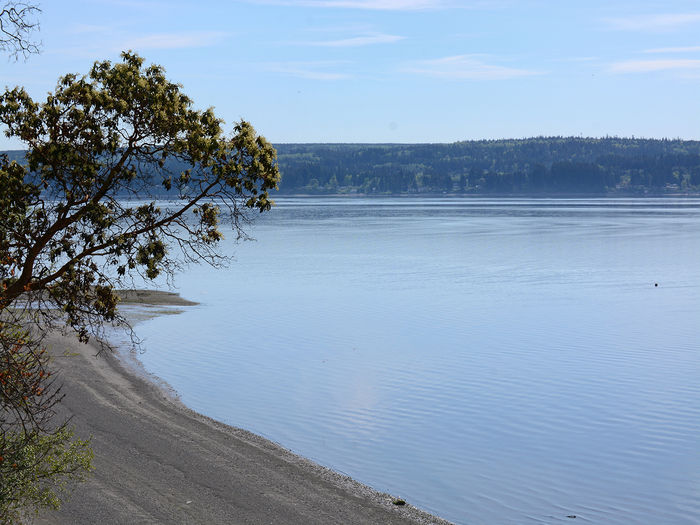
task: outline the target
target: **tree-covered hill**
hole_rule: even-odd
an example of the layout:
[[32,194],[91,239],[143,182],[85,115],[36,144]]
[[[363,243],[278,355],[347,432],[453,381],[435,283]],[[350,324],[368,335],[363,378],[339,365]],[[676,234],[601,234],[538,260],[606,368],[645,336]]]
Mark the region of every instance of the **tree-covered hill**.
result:
[[[631,194],[700,193],[700,141],[622,138],[537,137],[525,139],[468,141],[444,144],[276,144],[281,175],[280,194],[409,194],[432,193],[481,194]],[[187,167],[167,162],[164,172],[176,172]],[[22,161],[23,151],[6,152],[11,159]],[[161,187],[160,174],[154,174],[153,190]]]
[[280,191],[284,193],[364,193],[369,194],[432,193],[650,193],[688,192],[700,190],[700,141],[606,138],[539,137],[530,139],[466,141],[446,144],[276,144],[282,176]]

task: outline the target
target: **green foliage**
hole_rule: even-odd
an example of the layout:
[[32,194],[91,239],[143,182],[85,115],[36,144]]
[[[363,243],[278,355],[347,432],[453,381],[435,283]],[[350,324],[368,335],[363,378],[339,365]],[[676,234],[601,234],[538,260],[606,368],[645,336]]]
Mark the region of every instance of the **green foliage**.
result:
[[43,508],[58,509],[62,499],[66,496],[68,482],[83,480],[92,469],[93,454],[87,441],[72,439],[73,433],[65,427],[51,433],[19,433],[7,435],[0,457],[0,524],[19,523],[22,517],[32,510],[37,512]]
[[72,433],[64,424],[56,426],[53,420],[55,407],[61,398],[60,390],[53,382],[52,373],[47,369],[48,357],[37,341],[32,339],[28,330],[0,321],[0,523],[18,523],[21,515],[29,509],[38,509],[43,507],[58,508],[67,481],[84,479],[91,468],[92,453],[86,441],[72,440]]
[[[62,486],[68,481],[82,479],[90,469],[91,454],[86,442],[72,439],[65,423],[55,422],[55,407],[62,397],[51,376],[41,344],[42,334],[54,327],[71,327],[82,342],[102,333],[104,323],[127,324],[118,311],[117,287],[130,287],[135,274],[151,280],[164,273],[170,279],[182,263],[205,262],[217,267],[227,261],[215,250],[223,235],[219,229],[221,217],[229,221],[237,237],[242,237],[251,212],[265,212],[273,206],[269,192],[276,188],[279,178],[275,149],[244,120],[234,126],[232,135],[226,138],[212,109],[197,111],[178,85],[168,81],[161,66],[145,66],[141,56],[123,52],[121,63],[96,62],[87,75],[66,74],[43,102],[35,102],[23,88],[6,89],[0,96],[0,121],[8,137],[22,140],[28,147],[23,159],[0,155],[0,413],[0,521],[12,522],[25,507],[57,507]],[[155,197],[171,198],[165,207],[156,206]],[[135,205],[122,199],[126,196],[140,199]]]
[[654,193],[689,191],[700,191],[700,141],[609,138],[537,137],[528,139],[471,141],[448,144],[287,144],[277,145],[280,169],[285,176],[279,191],[290,193],[359,193],[382,194],[431,193]]
[[[279,187],[281,193],[330,194],[366,193],[371,194],[409,194],[432,193],[465,194],[582,194],[656,194],[700,191],[700,141],[611,138],[539,137],[529,139],[461,142],[449,144],[280,144],[276,146],[280,171],[285,175]],[[150,184],[152,190],[167,196],[168,186],[177,183],[175,179],[164,181],[153,171]],[[174,159],[168,159],[164,165],[174,170],[178,165]],[[6,152],[16,160],[23,159],[23,152]]]
[[[97,62],[86,76],[65,75],[44,102],[35,102],[22,87],[6,90],[0,97],[0,119],[8,137],[19,138],[27,144],[26,165],[0,158],[0,287],[0,310],[23,297],[35,301],[43,322],[52,321],[53,313],[60,310],[82,340],[87,340],[92,327],[104,320],[119,320],[114,289],[135,272],[150,280],[164,273],[171,277],[182,262],[203,261],[216,265],[223,262],[215,247],[223,236],[218,227],[222,208],[238,237],[245,236],[242,227],[249,219],[247,210],[268,211],[273,204],[269,192],[277,187],[279,176],[274,148],[245,121],[236,124],[231,137],[223,137],[222,123],[210,109],[199,112],[177,84],[168,81],[161,66],[145,66],[141,56],[123,52],[121,63]],[[172,207],[160,208],[153,202],[132,206],[123,202],[123,197],[179,199]]]

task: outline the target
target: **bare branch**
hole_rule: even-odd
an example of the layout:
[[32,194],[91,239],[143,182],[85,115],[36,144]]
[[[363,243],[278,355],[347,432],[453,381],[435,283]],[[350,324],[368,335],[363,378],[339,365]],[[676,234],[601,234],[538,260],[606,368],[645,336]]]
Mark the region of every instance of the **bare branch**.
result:
[[39,22],[32,17],[42,11],[36,5],[25,2],[13,1],[6,1],[0,11],[0,50],[8,54],[10,58],[16,60],[21,56],[26,60],[31,54],[39,54],[41,47],[41,42],[32,39],[32,34],[40,28]]

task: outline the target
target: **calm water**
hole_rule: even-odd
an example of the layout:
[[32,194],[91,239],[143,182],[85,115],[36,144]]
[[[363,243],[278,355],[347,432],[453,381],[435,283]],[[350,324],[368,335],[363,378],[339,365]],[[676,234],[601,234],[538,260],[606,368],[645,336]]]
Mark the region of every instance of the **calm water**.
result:
[[177,389],[186,405],[222,421],[254,431],[321,463],[460,524],[573,523],[566,515],[577,515],[576,522],[610,524],[699,524],[700,515],[700,199],[550,200],[433,199],[279,199],[278,207],[254,227],[255,242],[224,246],[238,260],[224,272],[197,266],[178,278],[182,296],[202,303],[180,315],[157,317],[138,326],[146,342],[142,363]]

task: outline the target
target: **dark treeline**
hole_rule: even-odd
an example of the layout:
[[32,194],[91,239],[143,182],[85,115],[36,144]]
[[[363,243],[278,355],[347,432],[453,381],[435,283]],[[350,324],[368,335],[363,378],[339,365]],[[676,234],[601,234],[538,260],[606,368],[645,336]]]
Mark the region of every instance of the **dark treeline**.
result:
[[[480,194],[486,193],[509,194],[527,193],[532,194],[652,194],[700,192],[700,141],[617,138],[538,137],[526,139],[469,141],[444,144],[276,144],[282,179],[279,192],[286,194],[409,194],[431,193]],[[161,174],[153,174],[152,193],[165,193],[161,186],[162,174],[168,172],[174,174],[188,167],[169,160]],[[20,151],[8,151],[11,160],[23,161],[24,154]]]
[[280,191],[286,193],[334,194],[338,193],[389,194],[420,193],[654,193],[695,192],[700,191],[700,141],[607,138],[539,137],[527,139],[467,141],[448,144],[281,144],[276,146],[282,175]]

